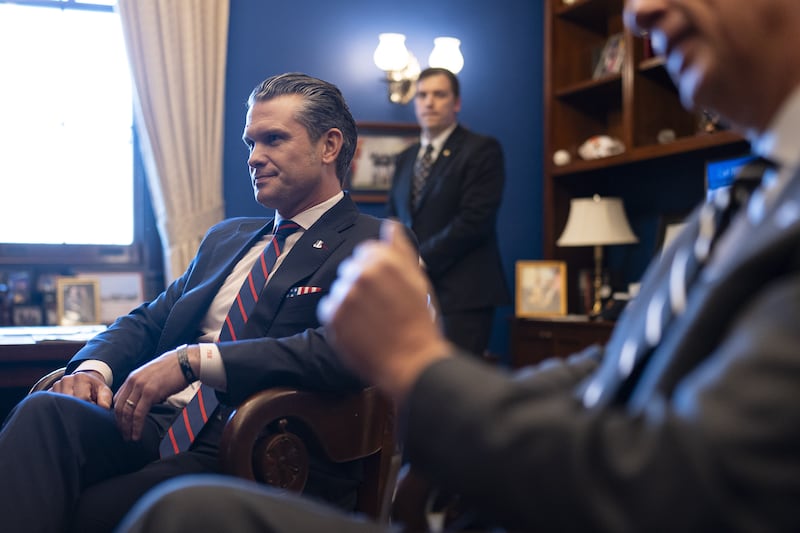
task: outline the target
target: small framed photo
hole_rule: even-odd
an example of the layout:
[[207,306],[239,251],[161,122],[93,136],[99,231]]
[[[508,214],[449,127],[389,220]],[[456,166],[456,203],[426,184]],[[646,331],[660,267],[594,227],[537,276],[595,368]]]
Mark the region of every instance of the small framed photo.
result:
[[33,305],[15,305],[12,312],[13,318],[13,324],[16,326],[41,326],[45,323],[43,321],[44,319],[43,310],[41,306]]
[[607,75],[620,73],[623,65],[625,53],[625,45],[624,36],[621,32],[610,36],[600,50],[598,58],[594,64],[593,79],[600,78]]
[[82,277],[58,277],[56,286],[57,304],[57,316],[59,325],[64,326],[99,324],[99,286],[98,279]]
[[387,201],[387,194],[391,186],[397,156],[405,149],[419,140],[419,129],[417,124],[358,122],[358,142],[345,187],[349,190],[354,200],[358,202],[381,203]]
[[567,288],[566,263],[562,261],[538,261],[525,260],[516,262],[516,304],[515,313],[517,317],[563,316],[567,314]]

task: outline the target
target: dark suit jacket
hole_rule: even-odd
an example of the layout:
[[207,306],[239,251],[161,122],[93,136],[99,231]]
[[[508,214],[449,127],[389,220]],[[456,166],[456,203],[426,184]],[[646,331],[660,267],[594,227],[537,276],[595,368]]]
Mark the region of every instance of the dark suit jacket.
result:
[[476,134],[458,125],[446,141],[432,168],[418,208],[414,211],[410,204],[410,191],[414,164],[420,145],[416,143],[398,156],[387,209],[389,216],[396,217],[414,232],[420,245],[420,254],[425,263],[443,312],[499,306],[511,302],[498,248],[496,230],[497,212],[501,203],[504,184],[504,161],[501,147],[495,139]]
[[[226,371],[228,389],[222,400],[229,405],[236,405],[253,393],[273,385],[296,385],[317,390],[346,390],[361,387],[360,381],[342,365],[326,342],[316,314],[317,304],[333,283],[339,263],[349,256],[357,243],[379,235],[380,219],[361,214],[347,195],[302,235],[269,284],[247,326],[243,341],[219,343]],[[117,320],[111,327],[88,342],[68,363],[69,372],[85,359],[100,359],[110,366],[114,375],[113,389],[118,388],[132,370],[180,344],[196,342],[198,326],[208,307],[234,266],[256,240],[272,229],[272,221],[260,218],[238,218],[223,221],[209,230],[186,272],[153,301],[145,304]],[[288,291],[296,286],[320,286],[324,291],[287,298]]]
[[741,238],[729,260],[707,266],[688,292],[687,309],[665,332],[656,349],[638,367],[627,356],[644,341],[645,320],[652,300],[668,286],[669,267],[678,250],[690,249],[698,232],[698,219],[695,215],[661,262],[652,265],[643,281],[641,291],[622,316],[594,373],[602,352],[597,346],[571,362],[549,361],[538,374],[522,371],[513,382],[465,358],[446,360],[430,367],[416,385],[409,399],[409,445],[411,459],[503,523],[539,531],[800,531],[800,337],[800,176],[795,176],[763,222]]

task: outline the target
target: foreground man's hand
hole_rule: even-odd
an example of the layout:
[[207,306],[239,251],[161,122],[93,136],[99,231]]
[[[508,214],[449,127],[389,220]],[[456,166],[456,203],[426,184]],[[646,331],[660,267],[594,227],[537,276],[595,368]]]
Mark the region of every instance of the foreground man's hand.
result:
[[363,378],[377,385],[401,403],[421,372],[433,362],[447,356],[451,349],[431,317],[428,307],[428,281],[420,267],[417,254],[398,223],[387,221],[383,223],[381,241],[370,241],[360,244],[354,251],[353,256],[342,263],[338,271],[339,276],[333,285],[330,294],[319,303],[318,316],[328,329],[329,339],[344,361]]

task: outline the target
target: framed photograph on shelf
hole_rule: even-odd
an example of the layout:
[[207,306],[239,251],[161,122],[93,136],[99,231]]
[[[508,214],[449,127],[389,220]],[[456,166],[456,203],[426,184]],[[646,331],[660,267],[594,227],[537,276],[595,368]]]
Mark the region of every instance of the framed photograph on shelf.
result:
[[567,286],[566,263],[562,261],[521,260],[516,262],[516,301],[515,316],[522,317],[562,316],[567,314]]
[[596,79],[607,75],[620,73],[624,62],[625,50],[624,37],[622,33],[618,33],[610,36],[600,50],[598,57],[595,63],[592,78]]
[[57,282],[56,294],[57,300],[57,310],[58,324],[62,326],[68,326],[98,324],[100,320],[99,313],[99,284],[97,279],[84,277],[58,277]]
[[396,156],[406,148],[419,141],[419,129],[416,124],[394,123],[358,122],[358,140],[350,171],[344,187],[349,190],[354,200],[360,202],[382,203],[386,201],[394,172]]

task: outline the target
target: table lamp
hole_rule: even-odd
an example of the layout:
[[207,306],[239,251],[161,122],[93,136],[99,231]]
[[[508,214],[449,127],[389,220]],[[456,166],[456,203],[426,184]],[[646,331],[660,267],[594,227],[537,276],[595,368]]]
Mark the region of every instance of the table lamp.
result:
[[601,294],[602,280],[603,246],[610,245],[635,243],[639,241],[632,231],[626,216],[621,198],[595,196],[591,198],[575,198],[571,200],[567,223],[561,235],[557,241],[557,245],[565,247],[586,246],[594,246],[594,301],[590,316],[597,318],[602,310]]

